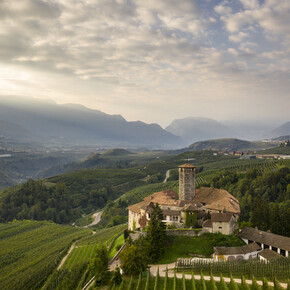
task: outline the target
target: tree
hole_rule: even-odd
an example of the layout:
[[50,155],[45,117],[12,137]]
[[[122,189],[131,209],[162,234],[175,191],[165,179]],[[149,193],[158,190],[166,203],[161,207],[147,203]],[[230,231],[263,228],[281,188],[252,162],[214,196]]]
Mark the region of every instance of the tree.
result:
[[163,217],[163,213],[158,204],[156,204],[153,208],[153,212],[152,212],[150,220],[148,224],[147,237],[146,237],[148,241],[148,254],[151,260],[151,262],[157,262],[164,254],[165,249],[164,248],[166,231],[165,233],[165,225],[162,221]]
[[111,280],[112,284],[116,286],[116,285],[120,285],[121,284],[123,279],[121,274],[120,271],[119,267],[115,267],[117,268],[115,269]]
[[100,245],[97,249],[96,253],[96,257],[91,261],[89,268],[90,268],[90,272],[94,275],[96,279],[96,283],[101,284],[105,283],[109,277],[109,259],[108,252],[107,248],[103,245]]
[[121,267],[127,275],[137,275],[143,271],[147,268],[147,261],[146,254],[142,251],[142,247],[140,245],[136,245],[132,244],[125,247],[125,248],[120,255],[121,263]]

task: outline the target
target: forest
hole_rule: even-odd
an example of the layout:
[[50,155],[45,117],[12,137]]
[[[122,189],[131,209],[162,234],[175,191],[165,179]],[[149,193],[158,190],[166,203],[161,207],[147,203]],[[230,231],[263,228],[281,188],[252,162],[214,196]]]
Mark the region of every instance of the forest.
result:
[[240,222],[250,222],[254,226],[262,230],[269,230],[274,233],[286,236],[290,236],[290,225],[288,221],[290,220],[290,169],[287,167],[283,167],[276,171],[269,171],[261,172],[256,168],[240,173],[225,171],[213,179],[210,185],[213,187],[225,189],[235,196],[239,200],[241,209]]

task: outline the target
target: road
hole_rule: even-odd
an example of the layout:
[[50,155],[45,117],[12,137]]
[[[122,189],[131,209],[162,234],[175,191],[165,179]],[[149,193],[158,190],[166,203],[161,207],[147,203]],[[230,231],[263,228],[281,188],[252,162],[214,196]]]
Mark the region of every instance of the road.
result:
[[[175,263],[170,263],[172,264],[151,265],[150,270],[150,275],[155,277],[159,268],[159,273],[160,277],[165,277],[166,269],[168,269],[168,277],[174,277],[174,271]],[[185,279],[192,279],[192,275],[190,274],[185,274]],[[196,280],[200,280],[202,276],[198,275],[194,275],[194,279]],[[182,273],[176,273],[176,277],[181,279],[183,275]],[[281,283],[279,284],[283,287],[281,288],[287,289],[287,284],[285,283]],[[236,283],[241,284],[241,279],[237,279],[235,278],[234,280]],[[225,282],[228,283],[230,282],[230,278],[228,278],[224,277]],[[210,280],[210,276],[204,276],[204,279],[208,281]],[[214,280],[218,282],[220,281],[220,277],[214,277]],[[246,283],[250,285],[252,284],[252,280],[246,280]],[[269,286],[274,286],[274,282],[268,282]],[[257,281],[258,285],[263,285],[262,281]]]
[[90,224],[86,226],[83,227],[86,228],[87,228],[95,225],[99,223],[100,222],[103,211],[99,211],[101,212],[97,212],[93,214],[94,221]]
[[170,170],[167,170],[166,172],[166,176],[163,182],[164,183],[166,183],[168,178],[169,178],[170,172]]

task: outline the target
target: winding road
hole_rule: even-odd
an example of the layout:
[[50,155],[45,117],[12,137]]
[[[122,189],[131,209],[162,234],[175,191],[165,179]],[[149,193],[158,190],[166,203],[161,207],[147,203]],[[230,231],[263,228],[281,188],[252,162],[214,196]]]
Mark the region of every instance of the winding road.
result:
[[97,212],[92,215],[94,219],[94,221],[90,224],[86,226],[83,227],[86,228],[87,228],[95,225],[99,223],[100,222],[103,211],[99,211],[101,212]]
[[170,172],[170,170],[167,170],[166,172],[166,176],[163,182],[164,183],[166,183],[168,178],[169,178]]

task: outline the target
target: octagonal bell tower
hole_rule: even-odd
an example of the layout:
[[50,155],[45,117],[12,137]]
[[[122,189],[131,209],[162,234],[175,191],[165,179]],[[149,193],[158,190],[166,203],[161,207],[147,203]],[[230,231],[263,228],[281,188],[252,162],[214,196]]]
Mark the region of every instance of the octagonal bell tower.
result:
[[195,196],[195,171],[196,167],[190,164],[187,163],[180,166],[179,167],[179,199],[182,200],[192,200]]

